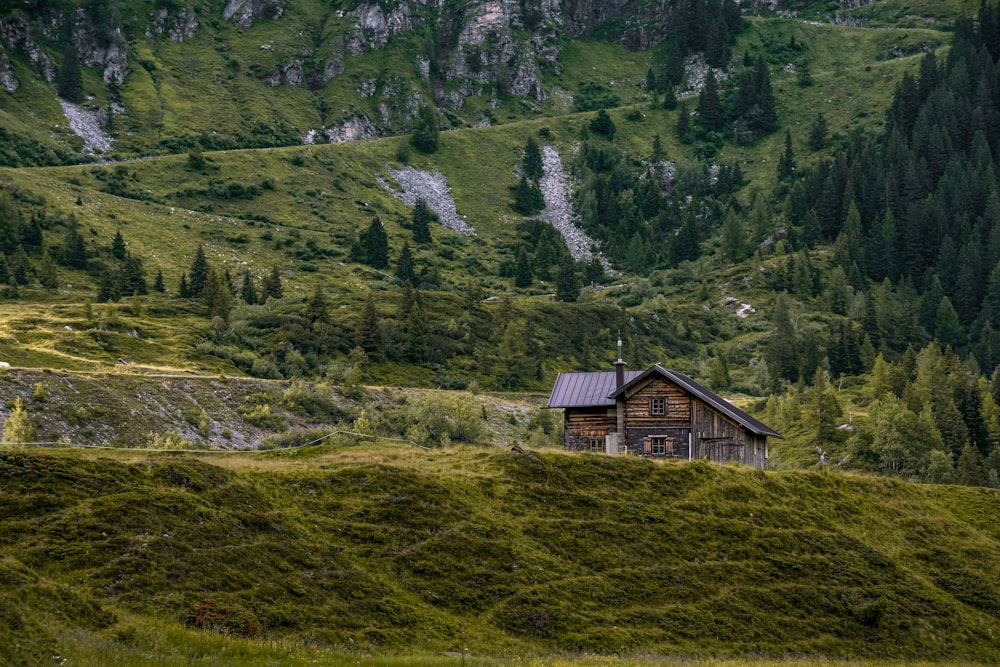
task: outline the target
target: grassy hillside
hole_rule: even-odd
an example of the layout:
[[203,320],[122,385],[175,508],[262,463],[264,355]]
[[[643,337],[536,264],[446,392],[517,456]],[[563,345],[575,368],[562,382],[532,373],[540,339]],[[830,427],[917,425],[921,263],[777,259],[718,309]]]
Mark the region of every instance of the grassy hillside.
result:
[[0,596],[1,654],[16,665],[57,654],[78,665],[78,657],[103,655],[112,663],[129,662],[170,642],[166,665],[192,654],[218,660],[224,652],[273,660],[273,646],[313,646],[313,650],[430,653],[466,647],[478,656],[572,652],[709,656],[820,655],[841,658],[947,659],[989,663],[1000,659],[994,637],[1000,629],[1000,537],[994,520],[1000,505],[996,491],[912,485],[891,480],[815,473],[767,473],[700,463],[657,464],[634,459],[462,449],[324,448],[239,458],[80,452],[5,452],[0,455],[0,562],[6,583]]

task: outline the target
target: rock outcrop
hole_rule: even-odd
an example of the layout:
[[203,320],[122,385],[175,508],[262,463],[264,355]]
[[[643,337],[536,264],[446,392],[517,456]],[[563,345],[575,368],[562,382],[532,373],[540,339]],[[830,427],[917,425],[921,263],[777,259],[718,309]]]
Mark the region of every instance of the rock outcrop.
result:
[[285,9],[285,4],[283,0],[228,0],[223,12],[223,20],[231,22],[239,28],[250,28],[256,19],[277,19],[281,17]]
[[19,82],[13,70],[13,67],[8,55],[5,53],[0,52],[0,82],[9,93],[16,92],[19,86]]

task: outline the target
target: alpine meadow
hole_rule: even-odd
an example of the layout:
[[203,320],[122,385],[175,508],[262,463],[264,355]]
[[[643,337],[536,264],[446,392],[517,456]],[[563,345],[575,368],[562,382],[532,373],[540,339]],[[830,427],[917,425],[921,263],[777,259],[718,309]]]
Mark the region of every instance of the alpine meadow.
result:
[[0,0],[0,663],[15,665],[522,665],[529,666],[998,664],[1000,654],[1000,7],[994,0],[32,0]]

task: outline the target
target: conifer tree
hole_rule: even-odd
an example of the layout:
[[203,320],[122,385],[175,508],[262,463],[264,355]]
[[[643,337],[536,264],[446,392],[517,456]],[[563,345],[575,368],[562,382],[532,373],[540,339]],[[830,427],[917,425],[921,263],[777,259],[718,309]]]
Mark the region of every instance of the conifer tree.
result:
[[690,143],[690,122],[689,113],[686,102],[682,100],[677,105],[678,115],[676,127],[676,133],[681,142]]
[[956,464],[955,474],[956,482],[961,485],[970,486],[987,486],[987,477],[985,467],[985,463],[981,454],[972,444],[966,444],[963,448]]
[[60,68],[57,88],[60,97],[70,102],[78,104],[83,101],[83,86],[80,62],[74,45],[71,40],[66,43],[63,54],[63,62]]
[[277,266],[272,266],[272,270],[264,279],[262,283],[261,296],[262,300],[266,300],[267,298],[280,299],[283,297],[283,287],[280,273]]
[[162,271],[163,270],[158,268],[156,275],[154,279],[153,288],[154,291],[162,293],[166,291],[166,288]]
[[566,253],[560,263],[556,286],[556,300],[566,302],[574,302],[578,299],[580,291],[579,279],[577,275],[575,263],[569,253]]
[[201,296],[209,277],[210,269],[207,259],[202,246],[198,246],[195,257],[189,270],[187,276],[188,295],[192,298],[197,298]]
[[119,229],[113,239],[111,246],[111,254],[115,259],[122,260],[124,259],[127,251],[126,245]]
[[425,360],[429,344],[429,332],[420,301],[414,303],[407,318],[405,330],[406,342],[404,354],[406,359],[411,362],[418,363]]
[[256,305],[258,302],[258,296],[253,277],[248,268],[243,270],[241,279],[240,296],[244,303],[248,305]]
[[380,351],[380,341],[378,324],[379,320],[373,297],[369,296],[366,301],[358,331],[357,345],[363,349],[365,353],[371,357]]
[[52,258],[47,249],[44,252],[38,272],[38,278],[40,285],[48,290],[54,289],[58,287],[58,275],[55,261]]
[[515,261],[514,274],[514,282],[516,287],[521,288],[525,288],[531,286],[533,278],[531,265],[526,250],[522,244],[518,249]]
[[822,149],[825,143],[828,130],[828,124],[822,112],[819,112],[811,127],[808,142],[809,148],[814,151],[818,151]]
[[84,237],[79,231],[79,227],[76,222],[75,218],[71,218],[67,226],[67,230],[63,240],[62,251],[62,257],[65,265],[71,268],[83,270],[87,268],[88,254]]
[[178,298],[189,298],[192,296],[186,273],[182,273],[179,281],[178,294]]
[[699,95],[699,100],[697,108],[699,119],[702,129],[706,132],[717,132],[723,129],[723,114],[721,102],[719,95],[717,80],[714,71],[710,69],[708,73],[703,87]]
[[529,137],[526,142],[522,163],[522,170],[526,177],[532,181],[537,182],[541,180],[544,174],[544,166],[541,152],[537,143],[533,137]]
[[423,153],[430,154],[436,152],[438,145],[438,130],[437,117],[432,107],[426,104],[420,106],[413,130],[410,137],[411,144],[419,151]]
[[789,130],[786,130],[784,146],[784,150],[778,161],[777,169],[777,173],[779,180],[783,180],[793,177],[796,167],[793,148],[792,138]]
[[386,269],[389,264],[389,251],[388,238],[381,220],[375,216],[366,231],[362,232],[359,245],[355,254],[359,260],[377,269]]
[[416,283],[416,278],[414,267],[414,259],[411,251],[408,242],[404,242],[397,261],[396,272],[396,276],[402,283]]
[[596,134],[602,135],[608,139],[613,139],[616,133],[616,128],[614,123],[610,116],[605,109],[600,109],[590,123],[590,130]]
[[412,217],[412,230],[413,240],[417,243],[426,243],[431,241],[431,236],[429,224],[432,218],[432,214],[423,198],[419,198],[415,201]]

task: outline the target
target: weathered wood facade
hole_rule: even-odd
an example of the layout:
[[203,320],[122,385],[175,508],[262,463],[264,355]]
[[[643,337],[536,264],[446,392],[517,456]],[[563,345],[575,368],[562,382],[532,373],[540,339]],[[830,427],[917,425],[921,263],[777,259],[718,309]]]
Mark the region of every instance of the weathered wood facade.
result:
[[768,463],[767,436],[781,437],[778,433],[736,408],[720,397],[682,374],[657,366],[646,371],[624,373],[620,363],[616,373],[561,373],[550,396],[549,408],[564,408],[565,448],[572,450],[610,453],[626,453],[649,458],[704,459],[721,462],[734,462],[765,469]]

